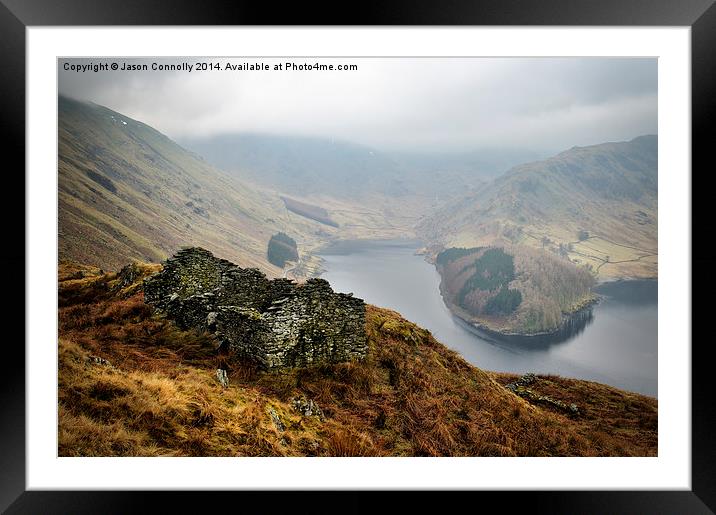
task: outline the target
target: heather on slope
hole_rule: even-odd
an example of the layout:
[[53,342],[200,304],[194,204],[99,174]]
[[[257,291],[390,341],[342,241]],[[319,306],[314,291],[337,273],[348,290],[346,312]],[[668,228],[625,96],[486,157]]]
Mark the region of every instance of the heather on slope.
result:
[[[155,313],[143,302],[140,279],[158,270],[158,265],[136,265],[130,274],[106,274],[95,268],[64,264],[60,268],[59,301],[59,455],[64,456],[614,456],[649,456],[657,453],[657,400],[586,381],[540,376],[534,389],[579,406],[579,414],[567,413],[549,404],[528,401],[503,386],[504,377],[474,368],[424,330],[392,311],[368,306],[366,327],[369,337],[369,353],[364,361],[270,373],[262,372],[248,363],[234,361],[229,369],[229,387],[223,388],[214,376],[217,365],[214,343],[207,334],[181,330]],[[308,403],[321,409],[305,410]]]

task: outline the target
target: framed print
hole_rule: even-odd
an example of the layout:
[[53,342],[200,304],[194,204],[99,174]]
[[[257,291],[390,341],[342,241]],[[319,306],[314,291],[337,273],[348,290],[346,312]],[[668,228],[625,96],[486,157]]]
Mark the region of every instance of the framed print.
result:
[[462,491],[546,505],[559,512],[712,512],[714,455],[705,340],[692,337],[692,320],[705,319],[709,303],[692,297],[692,278],[708,289],[710,257],[692,253],[693,223],[710,219],[703,203],[692,200],[693,167],[704,167],[707,123],[713,111],[713,39],[716,11],[711,2],[585,4],[512,2],[370,7],[357,14],[353,26],[292,9],[271,14],[243,6],[172,4],[170,21],[166,5],[133,6],[108,2],[97,10],[5,1],[2,10],[4,119],[6,154],[22,156],[11,200],[25,198],[25,237],[15,220],[24,207],[5,203],[13,243],[4,254],[10,289],[25,270],[25,350],[4,376],[2,507],[10,513],[125,511],[150,496],[164,497],[180,490],[202,491],[194,497],[178,496],[184,509],[257,490],[308,491],[318,503],[327,490],[346,491],[354,510],[370,504],[373,490],[409,490]]

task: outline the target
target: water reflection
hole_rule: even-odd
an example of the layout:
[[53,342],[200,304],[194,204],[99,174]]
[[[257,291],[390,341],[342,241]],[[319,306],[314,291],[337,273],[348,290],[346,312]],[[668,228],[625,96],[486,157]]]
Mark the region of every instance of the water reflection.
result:
[[548,334],[539,334],[530,336],[497,334],[478,328],[454,315],[453,316],[457,324],[463,327],[480,338],[494,344],[502,344],[508,346],[526,347],[531,350],[542,349],[546,349],[554,345],[565,343],[582,333],[586,328],[590,324],[594,321],[593,306],[589,306],[567,317],[561,327],[557,330]]
[[610,298],[612,302],[629,305],[656,305],[658,297],[658,280],[633,280],[629,281],[623,280],[602,283],[594,288],[595,292]]
[[344,242],[322,253],[326,272],[322,275],[337,291],[350,292],[372,304],[398,311],[406,318],[431,331],[438,340],[459,353],[469,362],[483,369],[519,373],[529,372],[558,374],[563,376],[588,379],[655,396],[657,392],[657,281],[625,281],[600,285],[597,290],[602,297],[600,302],[573,319],[558,337],[519,342],[496,341],[487,335],[481,335],[451,314],[439,293],[439,276],[434,266],[415,253],[419,243],[402,241],[384,242]]

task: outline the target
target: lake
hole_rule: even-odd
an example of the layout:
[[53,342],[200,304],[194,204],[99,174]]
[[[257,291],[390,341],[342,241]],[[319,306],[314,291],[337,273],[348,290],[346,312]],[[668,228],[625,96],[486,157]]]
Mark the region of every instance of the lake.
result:
[[415,253],[421,243],[414,241],[388,241],[361,240],[336,242],[320,252],[326,271],[320,276],[329,281],[334,290],[353,294],[369,303],[398,311],[407,319],[431,331],[436,338],[448,347],[460,353],[466,360],[482,369],[518,373],[531,372],[592,380],[657,397],[657,281],[631,281],[601,284],[596,290],[604,299],[592,309],[592,315],[568,337],[561,337],[558,341],[535,344],[496,342],[478,336],[448,311],[439,292],[440,277],[434,266]]

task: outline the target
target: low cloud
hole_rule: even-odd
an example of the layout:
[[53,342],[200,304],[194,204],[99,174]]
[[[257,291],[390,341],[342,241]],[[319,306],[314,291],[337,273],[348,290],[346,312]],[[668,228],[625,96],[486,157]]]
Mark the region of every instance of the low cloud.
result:
[[[64,70],[64,64],[119,63],[123,60],[75,59],[60,62],[59,93],[100,104],[153,126],[173,138],[184,139],[239,132],[262,132],[316,136],[353,141],[382,149],[459,151],[491,147],[514,147],[553,152],[574,146],[630,139],[638,135],[657,132],[657,59],[605,58],[386,58],[378,59],[289,59],[298,64],[358,64],[358,71],[107,71],[78,73]],[[220,65],[262,63],[272,67],[288,59],[191,59],[125,59],[128,64],[193,64],[202,60]]]

